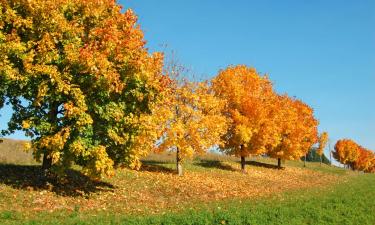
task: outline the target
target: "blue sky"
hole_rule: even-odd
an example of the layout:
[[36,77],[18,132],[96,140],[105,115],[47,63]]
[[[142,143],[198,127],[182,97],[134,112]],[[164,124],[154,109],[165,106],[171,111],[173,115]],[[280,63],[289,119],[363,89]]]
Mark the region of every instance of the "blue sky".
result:
[[[247,0],[192,0],[186,1],[164,0],[155,1],[145,0],[122,0],[118,2],[126,8],[131,8],[139,15],[139,22],[144,32],[150,52],[164,50],[163,44],[175,51],[180,62],[190,68],[200,79],[208,79],[216,75],[218,70],[232,64],[245,64],[255,67],[260,73],[267,73],[273,82],[277,91],[298,97],[313,107],[320,122],[320,130],[328,131],[334,143],[339,138],[351,138],[367,148],[375,149],[375,0],[316,0],[312,1],[272,0],[253,1]],[[3,109],[0,127],[4,127],[10,113],[10,109]],[[24,138],[21,132],[10,137],[17,138]]]
[[150,1],[146,0],[123,0],[119,3],[126,8],[131,8],[138,14],[140,24],[145,33],[147,45],[151,51],[163,50],[163,45],[167,44],[169,49],[176,51],[178,59],[197,74],[199,78],[208,79],[216,75],[218,70],[232,64],[245,64],[255,67],[260,73],[268,73],[278,92],[298,97],[313,107],[320,122],[320,130],[328,131],[334,144],[338,138],[351,138],[364,146],[375,150],[375,1],[329,0],[300,1],[296,0],[261,0],[257,1],[243,0],[204,0],[175,1],[171,0]]

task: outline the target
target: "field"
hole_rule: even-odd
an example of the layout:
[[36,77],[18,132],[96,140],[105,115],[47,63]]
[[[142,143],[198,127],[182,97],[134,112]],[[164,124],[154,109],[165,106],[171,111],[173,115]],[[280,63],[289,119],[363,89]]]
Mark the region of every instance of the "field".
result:
[[350,171],[317,163],[308,163],[305,169],[302,162],[284,162],[285,169],[279,170],[275,166],[276,160],[261,157],[248,159],[247,174],[240,173],[238,159],[215,154],[199,157],[185,163],[185,173],[183,177],[176,176],[174,169],[173,154],[151,155],[143,160],[144,164],[140,171],[119,168],[115,176],[99,181],[92,180],[80,173],[78,167],[71,170],[64,181],[51,181],[47,184],[41,183],[38,174],[40,169],[38,164],[32,162],[31,154],[22,152],[22,143],[6,139],[0,146],[0,224],[366,224],[375,225],[375,175]]

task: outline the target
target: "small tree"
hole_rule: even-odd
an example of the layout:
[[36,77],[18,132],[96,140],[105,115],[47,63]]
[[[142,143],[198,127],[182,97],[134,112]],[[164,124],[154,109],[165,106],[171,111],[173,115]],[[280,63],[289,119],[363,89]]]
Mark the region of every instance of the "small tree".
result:
[[190,158],[195,154],[203,154],[212,147],[221,143],[220,137],[225,132],[227,124],[226,118],[221,115],[221,111],[224,106],[225,102],[214,96],[207,83],[199,83],[189,82],[185,80],[179,81],[175,80],[172,84],[171,91],[169,98],[165,105],[170,110],[163,115],[167,118],[161,138],[158,140],[159,144],[158,151],[176,151],[176,169],[179,176],[183,176],[183,162],[185,158]]
[[323,132],[319,137],[318,142],[319,146],[318,144],[317,154],[318,153],[320,157],[320,167],[322,163],[322,156],[324,152],[324,148],[325,148],[328,142],[328,134],[327,132]]

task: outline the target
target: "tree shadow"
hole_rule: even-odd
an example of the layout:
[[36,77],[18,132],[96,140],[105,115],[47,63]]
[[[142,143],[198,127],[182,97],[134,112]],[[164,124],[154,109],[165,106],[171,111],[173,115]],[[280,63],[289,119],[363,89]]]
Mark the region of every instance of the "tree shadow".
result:
[[160,161],[152,159],[150,160],[141,160],[142,164],[153,165],[168,164],[173,164],[176,162],[174,161]]
[[36,190],[37,191],[47,190],[56,193],[57,195],[74,197],[79,196],[87,196],[92,193],[107,191],[112,191],[115,187],[109,183],[101,181],[94,180],[78,171],[70,169],[66,170],[66,175],[62,178],[53,177],[46,180],[41,177],[42,171],[41,166],[33,165],[22,165],[0,164],[0,184],[4,184],[16,189]]
[[224,165],[222,161],[214,160],[200,160],[200,161],[193,163],[196,165],[207,168],[214,168],[223,170],[232,171],[238,171],[238,170],[229,165]]
[[176,173],[176,171],[175,170],[164,166],[159,164],[166,164],[168,163],[153,161],[142,161],[142,165],[140,169],[140,171],[154,172],[157,173]]
[[[251,161],[246,161],[246,164],[249,165],[253,165],[253,166],[266,168],[273,169],[285,169],[285,167],[282,167],[280,168],[276,165],[264,163],[263,162],[253,161],[249,160]],[[240,163],[239,161],[238,163]]]

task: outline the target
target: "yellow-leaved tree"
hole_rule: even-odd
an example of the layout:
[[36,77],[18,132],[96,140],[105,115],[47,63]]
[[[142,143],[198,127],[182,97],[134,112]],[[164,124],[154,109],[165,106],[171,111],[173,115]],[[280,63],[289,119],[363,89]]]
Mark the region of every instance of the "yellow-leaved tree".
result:
[[227,124],[226,118],[220,114],[226,102],[216,97],[206,82],[196,83],[198,82],[190,82],[186,80],[179,80],[175,79],[171,84],[169,97],[162,106],[163,115],[166,119],[166,123],[163,127],[163,131],[161,136],[158,141],[157,151],[176,151],[176,166],[178,175],[183,175],[183,171],[182,164],[184,159],[190,158],[195,154],[203,154],[212,147],[221,143],[221,135],[225,132]]
[[273,90],[271,81],[265,76],[259,75],[254,68],[251,68],[244,65],[231,66],[221,71],[212,81],[216,96],[227,101],[226,107],[223,110],[223,114],[227,117],[230,124],[226,132],[222,137],[224,143],[220,149],[227,154],[234,155],[241,158],[241,169],[245,173],[245,157],[252,155],[259,155],[267,152],[267,148],[274,147],[278,144],[278,137],[276,125],[272,120],[276,112],[273,108],[274,99],[276,96]]
[[324,150],[328,142],[329,138],[329,137],[327,132],[324,132],[319,136],[318,143],[317,153],[320,157],[320,167],[322,163],[322,155],[324,154]]

